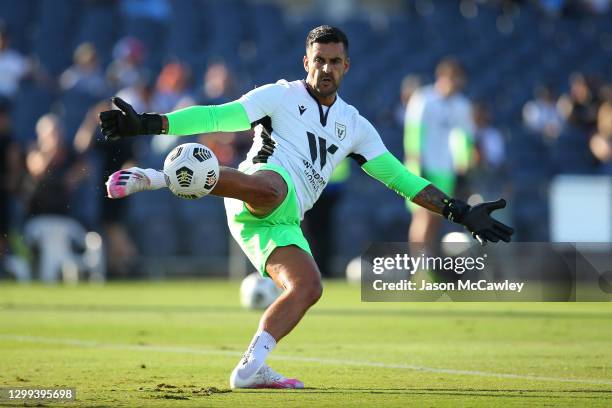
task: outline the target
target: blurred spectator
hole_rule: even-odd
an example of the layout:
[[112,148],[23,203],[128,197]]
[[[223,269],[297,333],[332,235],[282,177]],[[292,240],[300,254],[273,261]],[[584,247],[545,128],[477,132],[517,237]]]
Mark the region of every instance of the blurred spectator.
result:
[[[75,150],[81,153],[90,152],[96,156],[101,165],[102,171],[96,176],[96,190],[100,193],[98,198],[102,201],[101,220],[107,247],[107,264],[109,276],[114,277],[127,277],[133,272],[136,265],[138,251],[125,226],[129,204],[128,200],[113,200],[106,198],[105,181],[116,170],[134,165],[134,140],[122,140],[114,142],[106,142],[99,138],[99,121],[98,116],[100,112],[111,108],[109,101],[103,101],[91,108],[87,114],[77,132],[75,139]],[[145,111],[149,111],[152,94],[152,87],[145,82],[137,86],[128,88],[120,92],[120,96],[126,98],[127,103],[132,103]]]
[[[472,142],[474,128],[469,100],[461,93],[467,78],[462,65],[454,59],[446,58],[437,65],[435,83],[419,89],[411,98],[407,108],[404,143],[407,167],[411,171],[424,177],[450,196],[454,196],[457,176],[465,173],[471,165]],[[409,242],[432,244],[436,242],[442,218],[408,201],[408,206],[413,215],[409,231]]]
[[476,103],[473,108],[473,113],[475,129],[474,136],[477,152],[477,162],[479,166],[497,170],[502,168],[505,164],[506,159],[505,144],[504,139],[500,131],[491,124],[491,114],[487,106],[482,103]]
[[188,88],[190,77],[190,71],[187,66],[178,62],[173,62],[165,65],[159,75],[156,84],[156,90],[153,102],[153,107],[156,112],[169,112],[184,106],[178,106],[179,102],[190,96]]
[[583,73],[573,73],[570,78],[570,89],[569,94],[562,95],[558,102],[558,108],[564,120],[582,130],[586,131],[590,134],[595,128],[597,120],[597,113],[599,102],[597,81],[593,78],[587,78]]
[[474,136],[476,148],[476,167],[474,177],[471,177],[474,191],[478,192],[482,196],[484,200],[494,200],[503,195],[503,190],[505,186],[506,176],[506,150],[504,138],[502,134],[497,128],[492,125],[491,113],[486,105],[482,103],[476,103],[473,107],[473,113],[475,129]]
[[[204,105],[215,105],[230,102],[241,97],[236,88],[236,80],[227,66],[224,62],[214,62],[209,65],[204,74],[201,92],[196,98],[196,103]],[[252,144],[251,130],[246,132],[218,133],[205,134],[200,137],[200,142],[211,148],[219,160],[220,164],[228,166],[234,166],[243,160],[244,156]]]
[[590,141],[590,149],[593,154],[602,164],[603,168],[602,170],[607,174],[612,174],[612,101],[608,100],[602,104],[598,111],[597,131]]
[[4,23],[0,21],[0,95],[7,98],[12,98],[17,91],[20,80],[27,74],[30,68],[27,59],[17,51],[9,48],[9,35],[6,27]]
[[73,65],[63,72],[60,78],[60,85],[63,91],[67,91],[74,90],[93,97],[100,98],[106,96],[108,92],[106,82],[101,70],[96,50],[93,44],[87,42],[79,45],[75,50],[73,56]]
[[208,67],[204,74],[202,90],[201,104],[210,105],[226,103],[238,98],[240,96],[235,87],[235,80],[226,64],[222,62],[215,62],[208,66]]
[[401,83],[400,90],[400,102],[397,106],[394,113],[394,120],[399,126],[403,127],[405,122],[408,104],[413,94],[421,87],[422,83],[421,78],[417,75],[411,74],[407,74],[403,79]]
[[70,195],[75,189],[88,175],[87,166],[71,153],[71,149],[65,144],[62,126],[58,117],[53,114],[47,114],[40,118],[36,125],[37,140],[35,146],[27,153],[26,162],[28,177],[26,188],[28,199],[28,212],[30,216],[45,214],[53,214],[70,215]]
[[18,144],[14,141],[11,128],[11,119],[8,104],[0,104],[0,261],[7,254],[8,248],[8,235],[10,227],[10,209],[12,200],[17,190],[22,173],[22,159]]
[[556,96],[552,87],[544,85],[536,88],[534,92],[534,99],[526,103],[523,108],[523,122],[528,129],[542,136],[546,142],[552,142],[558,137],[563,125],[563,120],[556,106]]
[[148,76],[147,70],[143,67],[143,63],[146,52],[144,44],[136,38],[132,37],[125,37],[116,44],[113,50],[113,60],[106,71],[107,78],[111,86],[115,89],[120,89],[131,86],[146,79]]

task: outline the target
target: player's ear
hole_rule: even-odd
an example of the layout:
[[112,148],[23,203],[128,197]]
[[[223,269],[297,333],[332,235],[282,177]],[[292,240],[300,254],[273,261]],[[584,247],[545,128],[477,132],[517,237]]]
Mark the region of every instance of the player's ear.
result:
[[307,73],[309,71],[308,66],[308,56],[306,55],[304,55],[303,60],[304,68]]
[[344,62],[344,73],[348,72],[350,68],[350,58],[347,56]]

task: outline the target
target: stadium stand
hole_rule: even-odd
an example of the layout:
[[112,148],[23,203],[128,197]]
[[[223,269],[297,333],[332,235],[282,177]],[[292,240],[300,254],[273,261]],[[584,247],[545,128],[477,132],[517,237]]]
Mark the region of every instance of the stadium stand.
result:
[[[302,59],[304,36],[312,27],[331,21],[344,29],[349,36],[352,67],[339,94],[373,122],[393,154],[402,157],[402,128],[389,115],[398,105],[400,80],[410,72],[430,82],[436,62],[445,55],[454,55],[465,64],[470,80],[466,93],[472,100],[487,103],[507,143],[508,179],[513,196],[508,197],[518,240],[548,240],[547,213],[547,187],[556,174],[596,174],[598,163],[589,150],[588,141],[593,132],[566,124],[556,141],[548,145],[522,125],[522,109],[535,87],[545,82],[567,92],[569,75],[577,70],[609,82],[612,75],[611,12],[596,15],[574,8],[555,17],[545,13],[533,1],[515,2],[448,1],[392,2],[396,8],[372,14],[356,6],[349,20],[337,22],[320,19],[316,1],[299,15],[287,12],[295,5],[290,1],[125,0],[121,1],[78,0],[0,0],[0,17],[6,24],[13,48],[32,59],[33,71],[22,81],[12,103],[14,134],[25,153],[35,137],[34,126],[39,117],[51,111],[62,115],[68,145],[89,108],[100,100],[73,90],[62,92],[58,85],[59,75],[71,65],[74,48],[87,40],[96,47],[103,70],[111,63],[114,44],[126,35],[139,39],[146,48],[144,64],[154,79],[166,63],[177,60],[192,69],[191,94],[201,87],[202,75],[209,63],[221,60],[237,75],[240,92],[282,78],[293,79],[303,77]],[[125,220],[143,256],[197,255],[226,257],[228,240],[221,200],[208,198],[194,203],[181,202],[163,191],[131,197]],[[360,253],[371,240],[403,240],[409,217],[400,199],[354,169],[338,209],[334,228],[344,232],[335,234],[340,258],[345,261]],[[95,225],[97,207],[93,204],[90,211],[73,211],[73,216],[86,225]],[[136,159],[141,161],[152,148],[153,140],[138,140]],[[147,165],[161,167],[168,146],[149,158]],[[19,229],[27,221],[16,211],[13,223]],[[93,187],[97,200],[103,200],[104,188]],[[344,223],[347,217],[362,220],[356,223]],[[87,160],[100,160],[90,151]],[[23,205],[15,194],[15,207]],[[162,221],[147,222],[152,217]]]

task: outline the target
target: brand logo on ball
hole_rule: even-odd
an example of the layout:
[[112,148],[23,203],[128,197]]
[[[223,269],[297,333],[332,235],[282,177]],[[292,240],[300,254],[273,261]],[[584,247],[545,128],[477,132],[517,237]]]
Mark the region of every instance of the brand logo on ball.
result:
[[208,190],[210,189],[216,184],[217,180],[217,176],[214,170],[212,170],[207,173],[207,175],[206,182],[204,187]]
[[179,157],[183,149],[184,148],[180,146],[178,147],[177,147],[170,157],[170,161],[174,161],[177,157]]
[[177,172],[176,173],[177,181],[181,187],[188,187],[191,185],[193,178],[193,171],[190,169],[186,167],[182,167],[175,171]]
[[206,149],[202,148],[195,148],[193,151],[193,156],[200,162],[202,162],[211,158],[212,156],[211,152]]

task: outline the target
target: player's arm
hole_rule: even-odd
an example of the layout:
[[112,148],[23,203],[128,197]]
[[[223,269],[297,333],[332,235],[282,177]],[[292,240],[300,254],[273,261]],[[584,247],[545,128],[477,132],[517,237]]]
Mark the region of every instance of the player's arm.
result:
[[229,132],[247,130],[251,128],[251,123],[244,108],[240,102],[236,101],[220,105],[202,106],[192,106],[166,114],[150,113],[139,114],[126,102],[117,96],[111,99],[119,109],[100,112],[101,131],[107,140],[117,140],[121,138],[142,135],[172,134],[178,136],[221,131]]
[[103,136],[108,140],[117,140],[121,138],[142,135],[148,135],[169,134],[179,136],[213,132],[230,132],[247,130],[251,128],[251,123],[267,115],[271,115],[280,103],[287,89],[284,85],[277,83],[257,88],[236,101],[220,105],[202,106],[192,106],[166,114],[152,113],[137,113],[127,102],[115,96],[112,101],[120,109],[100,112],[100,119]]
[[472,206],[460,200],[449,197],[428,181],[409,172],[392,154],[388,151],[362,164],[362,168],[365,172],[402,196],[408,198],[415,203],[448,219],[464,226],[484,245],[488,241],[497,242],[501,240],[509,242],[514,230],[490,216],[491,212],[505,207],[506,203],[503,199],[493,202],[488,202]]

